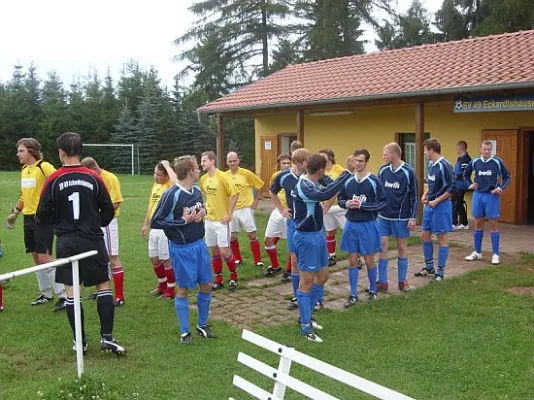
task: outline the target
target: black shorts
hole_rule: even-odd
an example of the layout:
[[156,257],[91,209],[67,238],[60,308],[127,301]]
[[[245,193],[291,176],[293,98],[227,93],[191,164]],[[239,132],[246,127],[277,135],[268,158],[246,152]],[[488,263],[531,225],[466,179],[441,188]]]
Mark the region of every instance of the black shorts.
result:
[[[89,287],[110,281],[112,279],[108,255],[103,238],[96,238],[92,240],[75,235],[62,235],[57,237],[56,244],[56,258],[65,258],[89,251],[93,250],[97,250],[99,254],[79,261],[80,284]],[[56,267],[56,282],[64,284],[69,286],[73,286],[72,273],[72,264]]]
[[26,253],[36,252],[39,254],[52,254],[54,235],[54,227],[51,225],[38,225],[35,220],[35,215],[24,215],[24,240]]

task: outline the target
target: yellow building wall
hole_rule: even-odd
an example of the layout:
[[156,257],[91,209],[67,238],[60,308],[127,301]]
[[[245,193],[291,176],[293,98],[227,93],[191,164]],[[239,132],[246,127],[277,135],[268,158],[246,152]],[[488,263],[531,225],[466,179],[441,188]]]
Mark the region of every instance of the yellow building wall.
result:
[[[383,164],[382,151],[384,145],[395,140],[395,133],[415,133],[415,105],[403,105],[401,106],[380,106],[355,109],[353,113],[348,115],[329,115],[315,116],[306,114],[304,120],[304,142],[306,148],[313,153],[324,147],[334,150],[338,162],[343,165],[345,160],[356,148],[367,148],[371,154],[370,171],[376,173],[379,167]],[[534,126],[534,111],[518,112],[495,112],[455,114],[453,110],[454,102],[425,104],[425,131],[430,133],[431,137],[439,139],[442,145],[442,154],[454,165],[457,158],[455,147],[458,140],[465,140],[468,144],[468,151],[472,157],[479,154],[478,150],[482,135],[481,131],[485,129],[516,129],[523,126]],[[260,137],[281,134],[296,134],[296,113],[259,117],[255,119],[256,151],[256,160],[257,172],[260,173]]]

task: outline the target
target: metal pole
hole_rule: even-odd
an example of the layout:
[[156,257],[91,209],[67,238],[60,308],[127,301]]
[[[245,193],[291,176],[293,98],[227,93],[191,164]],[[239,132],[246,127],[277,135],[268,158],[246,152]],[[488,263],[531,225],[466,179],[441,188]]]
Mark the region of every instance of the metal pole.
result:
[[82,326],[81,310],[79,276],[79,261],[75,259],[72,263],[73,286],[74,296],[75,327],[75,335],[77,366],[77,374],[79,379],[83,374],[84,370],[83,349]]
[[134,145],[131,145],[131,169],[132,177],[134,174]]

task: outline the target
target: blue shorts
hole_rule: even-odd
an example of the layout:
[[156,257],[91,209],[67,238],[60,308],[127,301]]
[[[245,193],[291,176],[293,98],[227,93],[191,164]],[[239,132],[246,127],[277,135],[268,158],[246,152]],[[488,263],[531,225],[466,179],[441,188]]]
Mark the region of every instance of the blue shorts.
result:
[[495,195],[489,192],[483,192],[475,191],[473,195],[472,204],[472,216],[475,218],[479,218],[498,219],[500,216],[500,196]]
[[288,252],[291,253],[296,254],[296,250],[294,242],[294,235],[296,231],[296,224],[294,220],[292,219],[288,219],[286,223],[287,225],[287,242]]
[[208,284],[213,281],[212,269],[210,259],[208,248],[204,240],[201,239],[189,244],[179,244],[169,241],[169,251],[170,257],[174,270],[178,287],[182,288],[195,289],[199,285]]
[[432,208],[428,205],[425,206],[423,217],[423,231],[430,231],[436,235],[448,233],[448,232],[452,231],[452,204],[450,199],[440,202],[435,208]]
[[409,220],[392,220],[381,218],[379,216],[378,220],[380,233],[381,236],[391,236],[395,238],[406,238],[410,236],[410,230],[408,227]]
[[313,232],[306,232],[296,231],[294,235],[294,242],[299,270],[307,272],[319,272],[324,267],[328,266],[328,255],[325,236],[323,231]]
[[347,221],[345,228],[343,232],[340,247],[341,250],[352,254],[367,255],[373,255],[382,251],[381,241],[381,237],[378,222],[374,220],[372,221],[360,221],[362,222]]

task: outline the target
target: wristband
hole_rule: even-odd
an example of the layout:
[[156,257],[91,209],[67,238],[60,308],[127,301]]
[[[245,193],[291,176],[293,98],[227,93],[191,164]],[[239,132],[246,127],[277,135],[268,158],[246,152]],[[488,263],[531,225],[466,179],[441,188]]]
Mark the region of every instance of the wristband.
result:
[[20,214],[20,213],[22,210],[16,207],[14,207],[11,212],[16,215]]

